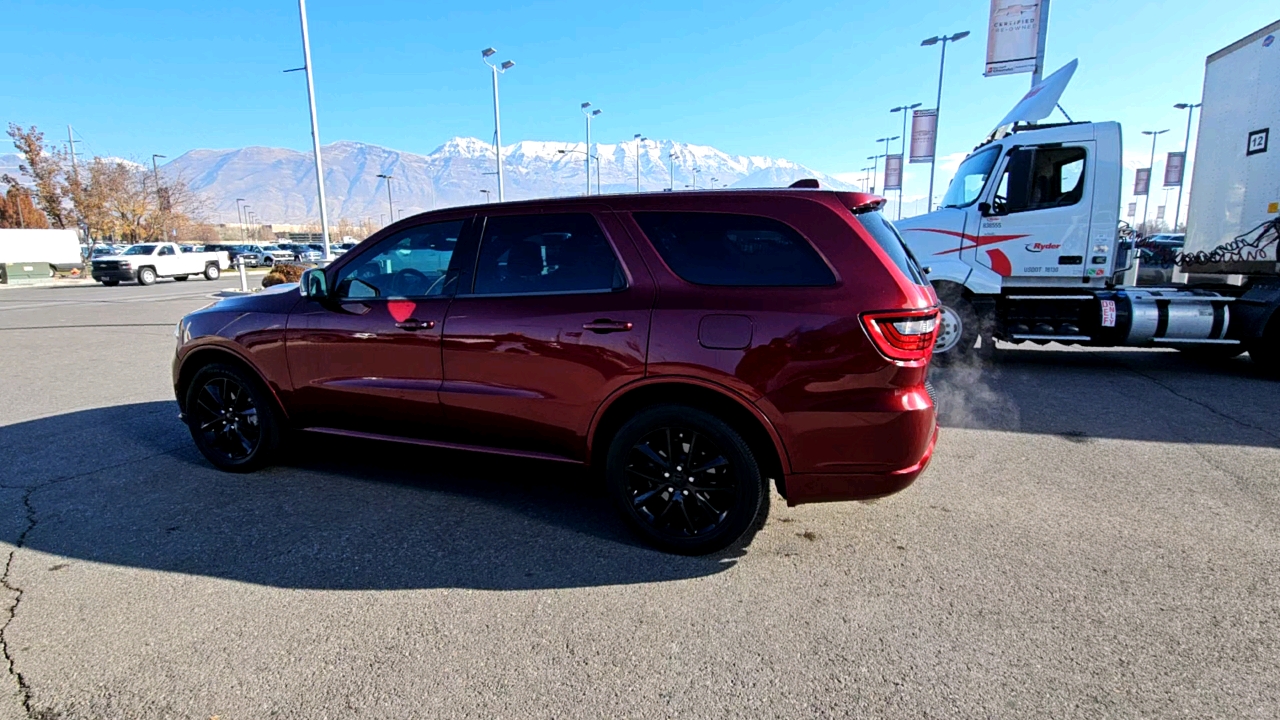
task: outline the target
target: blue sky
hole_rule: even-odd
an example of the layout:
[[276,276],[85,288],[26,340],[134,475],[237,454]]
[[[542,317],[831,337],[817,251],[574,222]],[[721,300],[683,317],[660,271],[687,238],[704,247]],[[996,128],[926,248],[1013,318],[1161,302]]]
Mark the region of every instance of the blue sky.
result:
[[[575,141],[584,133],[578,105],[587,99],[605,112],[594,125],[594,140],[609,142],[644,135],[711,145],[732,153],[784,157],[827,173],[856,173],[877,150],[873,139],[902,132],[889,107],[923,101],[929,107],[936,91],[938,48],[921,48],[921,38],[969,29],[973,36],[949,47],[938,155],[969,151],[1029,86],[1029,75],[984,79],[986,0],[901,0],[897,2],[652,2],[644,5],[566,0],[551,2],[461,3],[311,0],[309,13],[322,140],[359,140],[424,154],[454,135],[492,138],[491,89],[478,51],[490,45],[518,65],[502,78],[503,142],[526,139]],[[182,3],[138,0],[96,4],[10,1],[0,33],[0,120],[38,125],[56,140],[73,124],[88,153],[148,160],[153,152],[175,157],[190,149],[268,145],[306,149],[310,143],[304,77],[281,70],[301,65],[297,4],[289,0]],[[1169,129],[1158,152],[1180,148],[1186,117],[1172,103],[1199,100],[1206,55],[1280,18],[1274,0],[1199,1],[1055,0],[1052,4],[1046,62],[1050,71],[1077,57],[1080,67],[1062,103],[1075,120],[1120,120],[1131,165],[1146,164],[1140,129]],[[907,196],[924,195],[928,166],[909,166]]]

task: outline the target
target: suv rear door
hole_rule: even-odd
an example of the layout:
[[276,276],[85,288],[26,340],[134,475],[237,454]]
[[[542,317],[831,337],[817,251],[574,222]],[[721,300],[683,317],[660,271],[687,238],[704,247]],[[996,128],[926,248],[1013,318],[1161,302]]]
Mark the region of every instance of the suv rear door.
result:
[[654,284],[640,257],[613,215],[598,208],[562,206],[551,212],[495,212],[485,217],[469,263],[444,322],[442,403],[449,426],[457,431],[461,442],[583,460],[589,421],[604,399],[617,388],[644,376]]

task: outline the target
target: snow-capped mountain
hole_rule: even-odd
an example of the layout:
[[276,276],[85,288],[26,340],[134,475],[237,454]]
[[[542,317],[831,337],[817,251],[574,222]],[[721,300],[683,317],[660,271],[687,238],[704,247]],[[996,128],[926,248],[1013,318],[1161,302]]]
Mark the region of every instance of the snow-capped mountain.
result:
[[[355,142],[338,142],[322,147],[330,222],[388,221],[387,185],[378,175],[391,175],[391,199],[397,218],[435,208],[497,201],[494,145],[474,138],[455,137],[426,156]],[[279,148],[249,147],[231,150],[193,150],[164,165],[160,172],[183,177],[210,202],[212,222],[236,222],[236,198],[243,198],[262,222],[305,223],[318,220],[314,167],[311,153]],[[815,178],[831,189],[852,190],[853,186],[789,161],[764,157],[730,155],[712,147],[665,141],[651,141],[639,147],[639,179],[641,191],[688,187],[781,187],[803,178]],[[506,200],[582,195],[586,190],[584,143],[524,141],[503,147]],[[592,155],[599,158],[598,183],[603,194],[636,191],[637,143],[592,144]],[[592,163],[592,193],[596,191],[597,167]]]

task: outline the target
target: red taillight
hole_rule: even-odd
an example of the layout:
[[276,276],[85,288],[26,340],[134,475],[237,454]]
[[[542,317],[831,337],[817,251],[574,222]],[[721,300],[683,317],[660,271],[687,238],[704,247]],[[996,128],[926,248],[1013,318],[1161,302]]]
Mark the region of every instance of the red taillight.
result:
[[891,311],[866,313],[862,315],[862,321],[869,336],[880,352],[891,360],[909,362],[927,359],[931,354],[937,334],[939,318],[936,309],[921,311]]

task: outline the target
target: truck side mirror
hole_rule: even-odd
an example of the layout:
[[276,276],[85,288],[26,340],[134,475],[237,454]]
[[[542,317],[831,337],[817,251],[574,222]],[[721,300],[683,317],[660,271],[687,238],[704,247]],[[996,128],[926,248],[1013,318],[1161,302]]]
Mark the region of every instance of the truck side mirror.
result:
[[309,297],[318,300],[326,300],[329,296],[329,291],[326,274],[320,268],[313,268],[304,271],[300,278],[299,285],[299,292],[304,297]]
[[978,207],[979,211],[982,216],[987,217],[991,216],[993,209],[991,204],[986,202],[979,202]]

